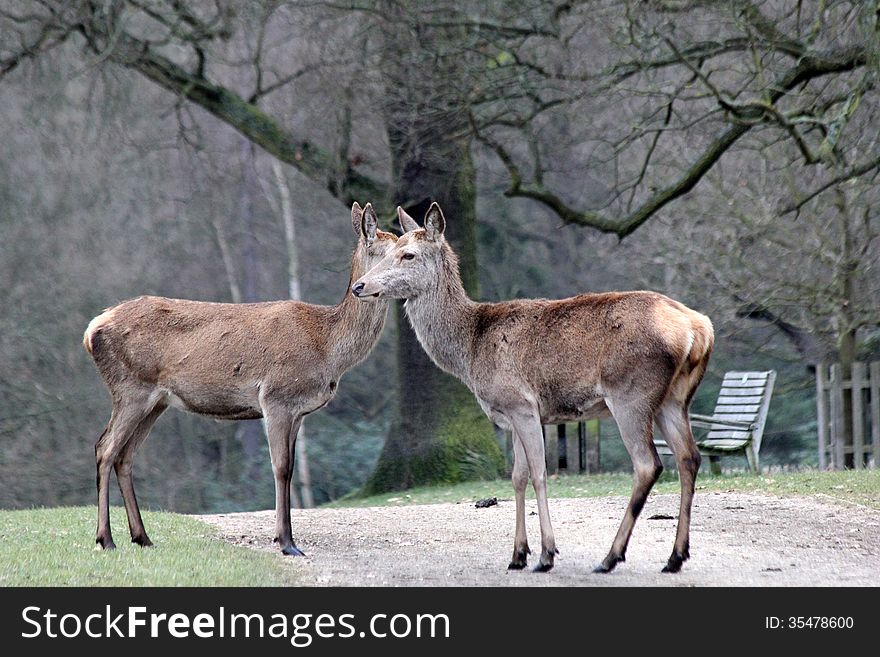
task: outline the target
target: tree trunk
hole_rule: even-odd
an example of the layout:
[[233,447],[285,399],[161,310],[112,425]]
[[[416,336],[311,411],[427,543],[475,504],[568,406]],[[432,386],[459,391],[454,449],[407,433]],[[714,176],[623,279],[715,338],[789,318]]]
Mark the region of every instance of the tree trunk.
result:
[[[394,308],[397,330],[397,370],[399,398],[389,433],[375,469],[365,488],[368,493],[402,489],[423,484],[495,477],[504,473],[504,459],[491,425],[469,390],[456,379],[438,369],[420,346],[400,303]],[[395,113],[392,106],[387,122],[393,160],[395,203],[403,205],[412,216],[420,220],[432,200],[440,202],[448,221],[445,236],[459,255],[462,278],[469,295],[477,296],[477,244],[475,208],[475,175],[468,138],[449,136],[466,132],[453,129],[462,125],[422,124],[409,113]]]
[[[857,356],[857,340],[854,315],[855,299],[854,280],[858,262],[853,255],[853,238],[848,206],[845,192],[838,188],[835,203],[841,227],[841,255],[837,273],[839,289],[842,299],[838,317],[837,340],[838,358],[841,365],[841,375],[844,381],[852,378],[852,366]],[[841,428],[842,435],[837,438],[843,441],[844,451],[844,467],[850,469],[854,467],[853,414],[852,396],[857,392],[851,388],[848,395],[845,391],[843,398],[843,420]]]

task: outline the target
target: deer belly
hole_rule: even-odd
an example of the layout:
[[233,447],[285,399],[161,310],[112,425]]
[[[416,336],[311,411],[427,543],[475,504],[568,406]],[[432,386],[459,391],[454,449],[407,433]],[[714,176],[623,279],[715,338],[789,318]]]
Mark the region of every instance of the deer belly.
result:
[[167,401],[171,406],[191,413],[229,420],[258,419],[262,417],[262,413],[255,399],[251,400],[241,393],[212,390],[213,391],[200,391],[175,389],[164,391]]
[[547,424],[599,418],[610,416],[610,412],[603,398],[574,398],[570,399],[559,399],[547,400],[542,411],[542,421]]

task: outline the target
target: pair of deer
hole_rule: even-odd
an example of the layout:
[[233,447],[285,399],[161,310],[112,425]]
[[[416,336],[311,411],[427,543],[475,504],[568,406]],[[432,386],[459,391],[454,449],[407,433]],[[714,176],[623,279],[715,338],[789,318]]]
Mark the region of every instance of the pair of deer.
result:
[[464,381],[493,422],[513,432],[516,526],[511,570],[525,568],[530,551],[525,530],[525,490],[530,476],[537,498],[542,550],[535,571],[550,571],[557,551],[548,507],[542,424],[613,415],[633,463],[635,488],[609,553],[595,571],[610,572],[624,557],[633,526],[662,467],[652,439],[655,422],[674,452],[681,481],[680,513],[673,550],[663,571],[676,573],[689,556],[689,529],[694,482],[701,461],[688,421],[688,407],[706,369],[714,338],[710,319],[656,292],[586,294],[563,300],[517,300],[498,303],[476,303],[467,296],[459,277],[457,257],[443,237],[446,221],[436,202],[427,210],[422,227],[400,207],[401,238],[380,230],[373,207],[352,205],[351,223],[359,239],[351,260],[350,292],[332,308],[290,301],[250,304],[208,303],[143,296],[108,309],[90,322],[83,339],[113,397],[112,417],[96,445],[98,520],[96,542],[101,549],[114,548],[109,519],[109,484],[111,468],[115,470],[126,510],[133,543],[150,546],[132,484],[132,458],[154,423],[169,405],[194,413],[230,420],[264,418],[276,487],[276,540],[285,555],[302,555],[292,539],[289,498],[296,435],[303,417],[325,406],[334,396],[340,376],[367,357],[382,331],[388,299],[406,299],[406,312],[420,342],[437,365]]

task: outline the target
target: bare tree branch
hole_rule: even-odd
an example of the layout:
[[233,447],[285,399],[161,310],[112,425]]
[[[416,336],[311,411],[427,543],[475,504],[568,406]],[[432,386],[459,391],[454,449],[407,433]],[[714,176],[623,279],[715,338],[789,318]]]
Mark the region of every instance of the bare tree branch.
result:
[[815,189],[781,209],[781,214],[787,214],[793,212],[797,212],[805,205],[818,196],[842,183],[859,177],[876,170],[880,170],[880,156],[872,159],[855,166],[851,167],[842,173],[830,179]]
[[[137,38],[122,30],[109,35],[99,16],[94,18],[88,25],[80,28],[92,50],[110,61],[134,70],[159,85],[198,105],[280,160],[289,164],[334,193],[338,187],[333,157],[307,140],[282,127],[254,103],[248,101],[224,86],[210,81],[201,70],[192,72],[155,51],[146,41]],[[341,200],[347,204],[356,198],[378,199],[387,197],[388,191],[385,183],[351,170],[348,179],[343,187],[345,196]],[[106,45],[112,39],[112,45]]]
[[[732,146],[753,127],[754,123],[736,122],[712,141],[678,178],[653,193],[634,210],[619,218],[610,217],[594,211],[577,209],[566,203],[561,197],[535,182],[525,182],[521,171],[508,149],[487,135],[478,133],[478,139],[493,149],[508,171],[511,183],[505,192],[506,196],[530,198],[547,206],[565,222],[588,226],[607,233],[615,234],[622,239],[632,233],[666,205],[689,192]],[[810,53],[774,80],[767,93],[767,103],[773,104],[793,89],[811,80],[830,74],[851,71],[866,64],[868,55],[864,46],[852,46],[844,48]]]
[[56,23],[52,18],[36,17],[23,17],[3,12],[2,16],[16,22],[30,20],[37,20],[43,23],[37,36],[27,43],[23,43],[18,50],[0,58],[0,79],[16,68],[25,60],[34,58],[64,43],[74,30],[74,26],[62,26]]

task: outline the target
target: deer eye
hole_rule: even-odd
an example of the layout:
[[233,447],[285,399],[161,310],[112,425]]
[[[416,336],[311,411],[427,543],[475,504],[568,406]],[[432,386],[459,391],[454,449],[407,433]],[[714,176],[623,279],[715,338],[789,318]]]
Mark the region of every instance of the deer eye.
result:
[[404,253],[402,257],[403,260],[412,260],[415,258],[415,254],[411,253]]

